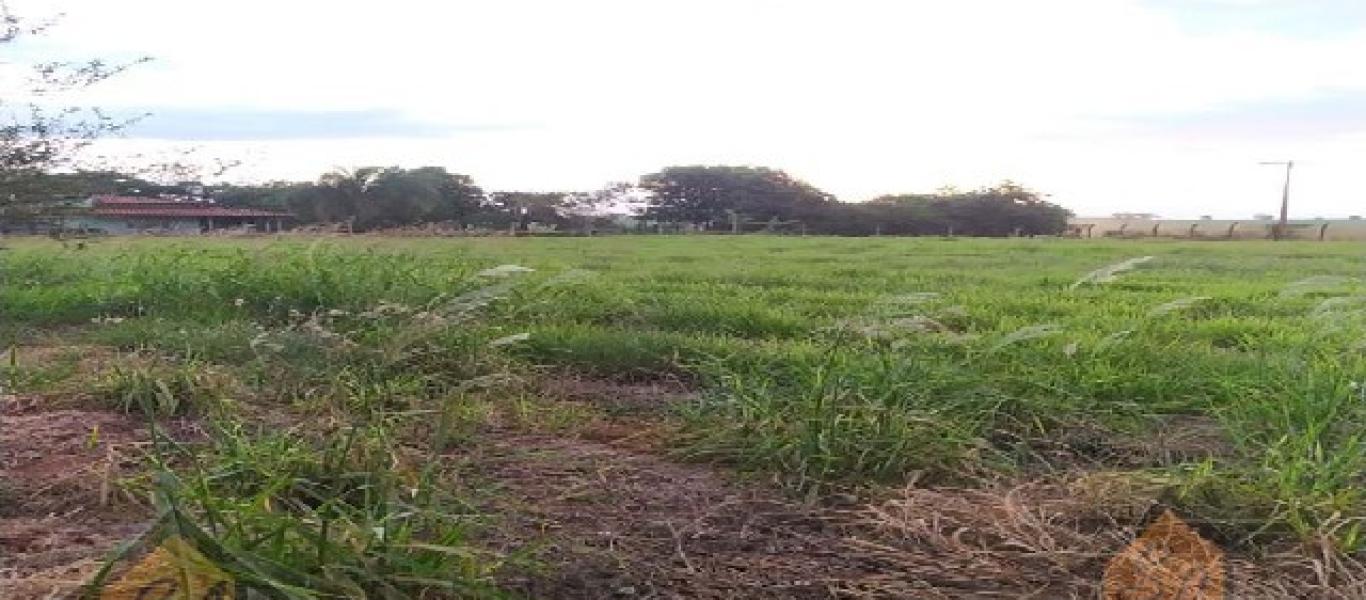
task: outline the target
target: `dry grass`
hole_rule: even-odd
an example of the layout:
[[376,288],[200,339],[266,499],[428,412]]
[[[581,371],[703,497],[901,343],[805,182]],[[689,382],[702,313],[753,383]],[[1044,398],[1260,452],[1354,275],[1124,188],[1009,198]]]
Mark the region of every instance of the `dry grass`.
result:
[[[1017,483],[994,481],[970,488],[924,488],[911,485],[857,513],[859,523],[877,533],[873,538],[853,543],[863,552],[898,567],[881,588],[850,591],[854,597],[875,597],[893,590],[917,590],[917,598],[1098,598],[1106,563],[1135,539],[1140,521],[1132,518],[1134,510],[1146,506],[1148,515],[1157,513],[1156,487],[1114,476],[1076,475]],[[1226,578],[1228,598],[1273,600],[1310,598],[1343,599],[1366,597],[1366,569],[1357,561],[1345,559],[1326,546],[1318,550],[1292,546],[1258,557],[1228,556]]]

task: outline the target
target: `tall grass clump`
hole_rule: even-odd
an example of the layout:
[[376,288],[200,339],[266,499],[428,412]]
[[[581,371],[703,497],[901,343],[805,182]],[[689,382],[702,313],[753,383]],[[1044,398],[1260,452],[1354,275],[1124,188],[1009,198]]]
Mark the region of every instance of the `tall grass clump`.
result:
[[390,421],[337,427],[322,433],[305,433],[309,428],[274,432],[254,430],[239,423],[220,421],[213,425],[210,443],[200,448],[184,446],[158,433],[152,457],[155,475],[148,487],[158,515],[153,526],[138,539],[130,540],[89,586],[96,591],[107,581],[116,560],[172,537],[183,538],[234,580],[235,596],[301,599],[332,598],[502,598],[492,578],[506,559],[477,549],[470,538],[483,519],[464,504],[438,465],[414,460],[393,435]]
[[756,356],[741,360],[713,361],[701,367],[712,389],[688,412],[688,453],[778,474],[793,488],[816,495],[831,486],[873,481],[896,482],[916,471],[950,477],[970,472],[980,460],[992,458],[980,455],[980,441],[1004,402],[989,389],[975,384],[969,374],[945,364],[908,359],[897,353],[851,341],[829,346],[814,345],[782,356]]
[[1366,486],[1366,386],[1361,382],[1366,366],[1360,359],[1343,361],[1341,356],[1320,353],[1306,358],[1308,362],[1279,369],[1267,383],[1240,385],[1241,398],[1217,412],[1244,459],[1227,460],[1212,469],[1197,471],[1187,484],[1188,501],[1250,540],[1278,533],[1333,544],[1342,552],[1353,553],[1366,549]]
[[126,413],[149,412],[158,417],[181,416],[208,408],[210,404],[220,399],[227,390],[228,381],[198,363],[197,362],[126,366],[114,366],[111,371],[100,375],[93,384],[94,393],[108,404]]

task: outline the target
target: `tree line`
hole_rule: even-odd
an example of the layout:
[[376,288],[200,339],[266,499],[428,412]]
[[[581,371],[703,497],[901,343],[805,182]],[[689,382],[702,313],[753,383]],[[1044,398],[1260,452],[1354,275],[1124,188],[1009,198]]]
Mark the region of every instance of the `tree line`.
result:
[[534,227],[564,232],[590,232],[612,230],[793,233],[847,235],[954,235],[975,236],[1054,235],[1064,231],[1070,212],[1029,189],[1011,182],[969,191],[947,189],[928,194],[885,195],[866,202],[846,202],[780,170],[745,166],[673,166],[642,176],[637,182],[612,184],[596,190],[565,192],[484,191],[470,176],[432,167],[367,167],[329,171],[313,182],[276,182],[253,185],[206,185],[195,182],[164,184],[112,171],[57,174],[50,176],[51,189],[69,193],[140,195],[205,195],[226,206],[289,210],[301,224],[329,224],[359,232],[432,224],[458,229],[527,230]]
[[836,197],[782,171],[760,167],[704,166],[670,167],[642,177],[638,186],[647,193],[642,217],[666,223],[686,223],[702,230],[751,230],[755,228],[777,231],[846,235],[967,235],[971,236],[1056,235],[1065,231],[1070,211],[1044,199],[1041,194],[1009,181],[968,192],[948,189],[932,194],[885,195],[866,202],[840,202]]
[[442,168],[366,168],[328,173],[312,184],[275,185],[274,206],[289,208],[304,223],[350,223],[357,231],[438,222],[467,227],[527,229],[532,223],[572,231],[626,226],[640,229],[727,232],[768,231],[772,232],[850,235],[966,235],[970,236],[1055,235],[1065,230],[1069,211],[1044,199],[1039,193],[1010,182],[971,191],[946,190],[931,194],[886,195],[867,202],[846,202],[780,170],[745,166],[675,166],[642,176],[636,183],[618,183],[587,192],[483,192],[468,176],[451,173]]

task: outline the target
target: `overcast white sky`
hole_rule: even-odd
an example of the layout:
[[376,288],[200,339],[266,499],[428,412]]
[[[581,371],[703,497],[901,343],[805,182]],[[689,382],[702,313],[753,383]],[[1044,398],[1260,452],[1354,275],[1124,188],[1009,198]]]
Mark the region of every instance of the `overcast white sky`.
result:
[[155,115],[106,151],[197,145],[208,155],[247,159],[232,179],[313,178],[330,167],[368,164],[441,165],[472,175],[485,189],[571,189],[630,179],[670,164],[754,164],[780,168],[853,202],[885,193],[929,191],[944,185],[971,187],[1010,178],[1045,192],[1083,216],[1138,210],[1173,217],[1244,217],[1277,209],[1281,172],[1257,161],[1297,159],[1292,217],[1366,214],[1366,67],[1366,0],[537,0],[364,1],[10,0],[13,11],[26,16],[67,15],[49,34],[8,50],[7,60],[151,55],[156,61],[91,90],[81,101]]

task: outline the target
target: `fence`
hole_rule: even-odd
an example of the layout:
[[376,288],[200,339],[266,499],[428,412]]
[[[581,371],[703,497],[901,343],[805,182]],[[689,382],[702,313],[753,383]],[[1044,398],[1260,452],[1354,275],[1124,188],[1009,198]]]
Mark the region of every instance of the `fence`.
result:
[[[1276,225],[1276,221],[1258,220],[1183,220],[1131,219],[1083,219],[1069,220],[1067,236],[1082,238],[1162,238],[1185,239],[1273,239]],[[1287,223],[1284,238],[1296,240],[1337,241],[1366,241],[1366,220],[1354,219],[1336,219],[1332,220],[1294,220]]]

